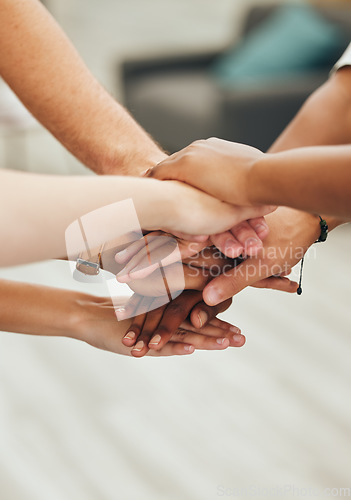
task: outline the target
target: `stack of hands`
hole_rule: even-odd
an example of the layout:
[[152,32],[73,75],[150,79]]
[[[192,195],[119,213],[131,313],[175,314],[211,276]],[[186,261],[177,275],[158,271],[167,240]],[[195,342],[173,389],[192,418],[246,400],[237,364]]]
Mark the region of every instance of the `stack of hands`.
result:
[[[163,231],[146,231],[142,239],[126,246],[115,255],[114,264],[107,269],[117,274],[117,281],[127,283],[134,292],[132,298],[118,310],[118,318],[133,318],[122,340],[133,356],[141,357],[148,353],[163,353],[172,346],[172,353],[188,354],[197,349],[225,349],[230,346],[239,348],[245,344],[245,338],[238,327],[216,318],[218,314],[226,310],[232,303],[232,296],[247,286],[269,288],[292,293],[296,292],[298,284],[288,279],[292,267],[301,259],[309,246],[315,241],[318,228],[315,217],[292,209],[270,207],[258,205],[252,200],[250,192],[250,175],[257,161],[265,155],[254,148],[217,139],[210,139],[196,142],[147,171],[144,176],[162,180],[180,181],[210,195],[204,198],[202,210],[191,208],[187,219],[178,227],[167,228]],[[163,269],[163,278],[167,279],[172,297],[179,290],[184,290],[170,301],[164,298],[165,286],[159,271],[161,261]],[[179,265],[179,253],[171,252],[176,238],[181,257],[181,269]],[[220,176],[216,168],[219,159],[221,166]],[[187,196],[178,202],[187,205]],[[211,206],[212,197],[220,201]],[[195,226],[197,235],[192,235]],[[232,228],[223,231],[224,226]],[[234,153],[237,161],[233,163]]]

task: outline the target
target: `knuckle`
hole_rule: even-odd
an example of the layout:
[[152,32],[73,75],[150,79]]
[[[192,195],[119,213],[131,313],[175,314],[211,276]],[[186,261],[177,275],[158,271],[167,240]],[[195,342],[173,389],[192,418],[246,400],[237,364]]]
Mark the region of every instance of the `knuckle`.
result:
[[170,315],[174,317],[174,316],[179,317],[183,315],[184,315],[184,309],[182,305],[178,303],[173,303],[171,302],[168,307],[167,313],[168,311]]
[[137,334],[139,334],[141,330],[141,325],[138,323],[134,322],[130,325],[129,329],[130,331],[134,331]]
[[155,334],[159,334],[161,337],[161,342],[166,341],[169,339],[176,330],[172,331],[171,330],[167,325],[160,325],[155,332]]

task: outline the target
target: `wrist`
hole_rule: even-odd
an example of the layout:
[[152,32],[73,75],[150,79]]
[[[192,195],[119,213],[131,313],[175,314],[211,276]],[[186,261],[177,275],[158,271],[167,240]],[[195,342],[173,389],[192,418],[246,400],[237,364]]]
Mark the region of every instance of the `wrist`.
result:
[[71,303],[70,313],[67,316],[65,327],[66,336],[74,339],[88,342],[91,335],[92,335],[91,326],[94,321],[98,317],[97,312],[98,307],[106,300],[98,297],[85,294],[77,293]]
[[182,196],[183,198],[182,184],[176,181],[162,181],[154,179],[147,179],[150,181],[150,187],[148,191],[142,218],[142,228],[149,230],[176,230],[181,223],[182,217]]
[[253,206],[258,205],[275,205],[274,201],[270,199],[269,190],[270,183],[269,180],[269,171],[271,155],[267,153],[264,153],[255,160],[247,172],[246,179],[246,188],[248,203]]
[[155,147],[147,151],[143,150],[142,152],[132,152],[128,149],[122,150],[120,149],[101,156],[95,159],[93,170],[100,175],[117,175],[138,176],[167,158],[167,155],[155,145]]

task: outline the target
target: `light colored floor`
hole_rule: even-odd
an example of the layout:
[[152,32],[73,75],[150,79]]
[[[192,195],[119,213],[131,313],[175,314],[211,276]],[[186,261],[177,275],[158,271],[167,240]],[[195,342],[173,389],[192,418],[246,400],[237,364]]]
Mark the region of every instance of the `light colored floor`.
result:
[[[225,317],[241,327],[248,338],[245,348],[213,353],[198,352],[186,358],[136,360],[109,354],[68,339],[46,339],[3,333],[0,337],[0,470],[1,499],[11,500],[213,500],[221,496],[228,498],[297,498],[298,492],[312,487],[321,499],[325,488],[350,487],[351,411],[350,384],[351,376],[350,279],[351,228],[345,226],[334,233],[327,244],[318,246],[305,265],[304,292],[301,297],[250,289],[239,295]],[[79,284],[71,280],[66,262],[50,262],[0,272],[1,277],[93,291],[92,285]],[[106,293],[100,286],[94,289],[98,295]]]

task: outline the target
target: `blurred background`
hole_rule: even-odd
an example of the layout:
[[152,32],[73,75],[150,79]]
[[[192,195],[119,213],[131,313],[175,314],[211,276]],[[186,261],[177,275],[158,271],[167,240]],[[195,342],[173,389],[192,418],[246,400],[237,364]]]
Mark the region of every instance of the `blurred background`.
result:
[[[240,294],[223,317],[241,327],[248,340],[243,349],[214,353],[199,352],[185,359],[132,359],[115,356],[65,339],[32,338],[4,333],[0,336],[0,498],[6,500],[210,500],[218,498],[277,498],[351,496],[351,489],[350,320],[350,227],[345,225],[334,232],[326,244],[312,249],[305,265],[303,297],[289,296],[274,292],[249,289]],[[351,1],[282,2],[241,0],[49,0],[44,2],[75,45],[92,72],[117,99],[124,102],[138,120],[170,153],[196,139],[214,135],[267,149],[311,92],[326,80],[333,65],[351,40]],[[39,172],[68,174],[89,172],[57,143],[25,110],[4,83],[0,81],[0,167]],[[66,262],[54,261],[0,271],[0,277],[80,290],[107,296],[107,288],[73,283]]]

